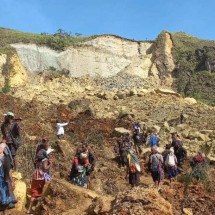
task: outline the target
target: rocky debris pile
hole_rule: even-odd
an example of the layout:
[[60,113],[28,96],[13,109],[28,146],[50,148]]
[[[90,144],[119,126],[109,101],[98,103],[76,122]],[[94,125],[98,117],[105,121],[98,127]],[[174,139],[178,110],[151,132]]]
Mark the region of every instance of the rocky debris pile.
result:
[[99,78],[95,79],[96,83],[97,83],[102,86],[103,89],[108,91],[111,90],[123,90],[135,88],[140,88],[138,89],[144,88],[148,88],[152,86],[147,80],[148,79],[143,79],[138,76],[136,76],[121,72],[118,73],[118,74],[112,77],[106,78]]
[[173,209],[170,203],[163,198],[161,196],[157,190],[151,188],[137,187],[125,192],[119,194],[113,204],[113,208],[109,214],[113,215],[118,214],[127,214],[146,215],[173,215]]
[[93,191],[76,186],[69,183],[64,180],[54,179],[52,181],[46,188],[44,195],[43,205],[39,204],[35,207],[36,214],[45,214],[50,215],[61,214],[65,215],[78,214],[83,215],[90,214],[87,212],[92,211],[89,213],[95,214],[99,214],[104,213],[109,211],[111,207],[111,203],[114,199],[113,197],[106,195],[107,196],[100,195]]

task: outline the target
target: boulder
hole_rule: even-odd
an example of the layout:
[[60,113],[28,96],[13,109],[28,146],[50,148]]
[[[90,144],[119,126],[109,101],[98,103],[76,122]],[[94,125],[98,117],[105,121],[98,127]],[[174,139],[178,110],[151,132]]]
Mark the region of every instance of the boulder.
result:
[[193,215],[192,209],[190,208],[183,208],[183,214],[186,215]]
[[198,140],[201,141],[206,141],[204,142],[210,141],[210,139],[207,135],[199,133]]
[[180,124],[176,126],[176,130],[178,131],[182,131],[187,130],[185,131],[190,130],[190,126],[187,124]]
[[167,215],[172,215],[174,214],[172,206],[169,202],[162,197],[156,189],[147,188],[141,187],[136,187],[134,188],[124,192],[117,195],[116,199],[113,204],[113,207],[110,214],[122,214],[122,210],[124,214],[131,214],[152,215],[158,214]]
[[69,103],[68,107],[74,111],[74,112],[78,114],[85,113],[91,116],[95,115],[93,107],[92,108],[91,103],[89,99],[82,99],[78,100],[74,100]]
[[[125,99],[126,97],[126,93],[119,91],[118,91],[114,97],[115,100],[119,99]],[[116,99],[116,98],[117,98],[118,99]]]
[[188,97],[186,97],[185,99],[184,97],[184,102],[188,104],[192,105],[197,103],[196,99]]
[[16,209],[17,211],[21,211],[20,212],[25,210],[26,200],[26,196],[27,188],[25,182],[21,181],[22,177],[21,173],[15,172],[13,172],[12,175],[12,177],[14,181],[15,186],[14,193],[15,196],[17,200]]
[[115,136],[119,137],[125,133],[127,133],[131,134],[131,131],[122,127],[116,127],[113,132],[113,136]]
[[133,96],[134,96],[138,94],[138,93],[136,89],[132,89],[131,91],[130,89],[130,94],[128,95]]
[[105,100],[114,99],[115,97],[115,93],[113,92],[99,92],[101,93],[97,93],[97,97],[102,99]]
[[85,87],[85,90],[88,91],[93,91],[94,89],[94,87],[89,85]]
[[159,133],[161,129],[162,128],[156,125],[155,125],[153,127],[152,125],[151,131],[152,129],[155,133]]
[[189,135],[189,131],[187,130],[185,130],[181,132],[181,134],[183,138],[187,138]]
[[178,97],[180,97],[182,96],[178,93],[174,91],[169,89],[159,88],[154,91],[157,93],[168,95],[174,95]]

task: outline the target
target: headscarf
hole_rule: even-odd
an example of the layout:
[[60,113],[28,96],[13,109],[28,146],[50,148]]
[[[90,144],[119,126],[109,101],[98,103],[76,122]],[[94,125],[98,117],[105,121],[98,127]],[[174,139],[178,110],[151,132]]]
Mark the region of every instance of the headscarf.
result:
[[151,151],[153,154],[157,153],[157,148],[155,147],[151,147]]
[[173,155],[174,153],[174,148],[172,146],[170,149],[170,154]]

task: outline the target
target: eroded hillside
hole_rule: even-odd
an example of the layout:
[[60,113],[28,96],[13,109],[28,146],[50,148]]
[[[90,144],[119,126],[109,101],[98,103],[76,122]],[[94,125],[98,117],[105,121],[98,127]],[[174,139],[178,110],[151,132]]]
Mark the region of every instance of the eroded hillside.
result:
[[[200,44],[205,51],[206,42],[199,43],[199,40],[181,34],[161,33],[155,42],[141,42],[128,40],[112,35],[108,35],[86,38],[75,38],[50,35],[39,35],[27,34],[4,29],[0,29],[0,37],[5,37],[0,43],[0,85],[2,89],[0,96],[1,101],[0,114],[2,115],[8,111],[13,111],[17,117],[22,117],[23,144],[20,148],[18,154],[18,170],[22,173],[24,180],[29,188],[33,165],[32,160],[38,140],[43,136],[49,136],[51,145],[56,151],[56,158],[52,172],[54,179],[44,196],[44,204],[35,208],[35,214],[119,214],[123,215],[138,214],[162,214],[171,215],[192,214],[196,215],[203,214],[210,215],[215,213],[214,205],[215,201],[214,197],[215,125],[215,108],[199,102],[185,95],[195,95],[194,91],[184,92],[183,84],[189,87],[197,73],[203,82],[199,87],[202,91],[203,99],[213,101],[213,87],[207,83],[202,75],[206,74],[203,67],[196,70],[199,58],[195,57],[195,65],[190,66],[194,55]],[[184,170],[171,188],[168,180],[164,180],[161,192],[151,187],[153,183],[147,168],[149,148],[144,147],[144,152],[140,159],[142,170],[140,186],[131,190],[125,178],[125,169],[119,167],[117,157],[113,150],[117,139],[125,129],[131,130],[131,124],[138,120],[148,131],[155,130],[161,134],[160,151],[170,142],[170,133],[177,131],[182,137],[190,159],[201,149],[210,161],[209,178],[206,183],[193,181],[186,190],[186,183],[185,176],[190,170],[189,160],[184,163]],[[75,151],[79,143],[87,142],[95,153],[97,160],[95,171],[92,176],[89,191],[70,184],[67,179]],[[70,123],[66,130],[65,140],[57,145],[55,134],[55,123],[58,118]],[[202,58],[202,66],[205,65],[203,59],[208,59],[210,71],[210,80],[213,80],[213,56],[207,52],[201,51],[206,58]],[[183,76],[185,68],[190,71],[190,80]],[[179,124],[179,116],[183,112],[185,118],[183,124]],[[184,97],[171,89],[177,89],[186,96]],[[25,208],[25,204],[19,212],[23,215]],[[207,47],[212,46],[213,42],[208,42]],[[15,214],[17,208],[8,214]]]

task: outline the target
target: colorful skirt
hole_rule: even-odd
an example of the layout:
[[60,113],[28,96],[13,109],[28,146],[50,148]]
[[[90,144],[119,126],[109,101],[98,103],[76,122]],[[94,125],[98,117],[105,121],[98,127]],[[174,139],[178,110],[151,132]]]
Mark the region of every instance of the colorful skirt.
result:
[[137,186],[138,185],[140,180],[139,179],[139,173],[135,172],[137,173],[133,173],[129,172],[129,184],[133,186]]
[[88,178],[86,174],[86,171],[85,171],[81,173],[71,179],[71,183],[79,186],[87,188],[88,180]]
[[174,167],[167,167],[167,174],[169,178],[173,178],[177,176],[178,172],[178,170],[176,166],[172,166]]
[[38,180],[32,179],[31,188],[31,197],[36,198],[41,197],[43,192],[43,190],[45,183],[45,179],[43,180]]
[[5,182],[3,177],[0,176],[0,210],[8,206],[8,205],[12,203],[15,204],[17,202],[15,198],[11,184],[11,182],[9,181]]

